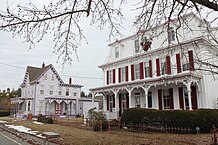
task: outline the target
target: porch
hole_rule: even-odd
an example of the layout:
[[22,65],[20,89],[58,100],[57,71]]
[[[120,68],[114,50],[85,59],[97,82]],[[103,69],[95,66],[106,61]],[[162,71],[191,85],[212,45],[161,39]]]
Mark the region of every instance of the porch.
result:
[[203,97],[203,93],[201,90],[201,77],[197,75],[189,74],[191,75],[187,75],[174,77],[163,76],[155,79],[140,80],[132,82],[128,82],[92,89],[91,90],[94,95],[98,93],[103,94],[103,109],[108,119],[118,119],[126,109],[130,108],[134,108],[136,107],[141,108],[165,110],[173,109],[190,110],[194,110],[200,108],[207,108],[207,98]]

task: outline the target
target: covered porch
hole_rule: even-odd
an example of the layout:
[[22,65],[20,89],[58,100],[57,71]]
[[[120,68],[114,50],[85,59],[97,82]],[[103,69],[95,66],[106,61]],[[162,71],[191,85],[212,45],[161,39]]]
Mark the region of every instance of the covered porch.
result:
[[46,97],[45,100],[45,115],[54,115],[58,116],[62,115],[75,116],[78,112],[79,101],[75,99],[69,98],[60,98]]
[[188,74],[181,76],[173,76],[175,77],[164,76],[157,78],[148,79],[144,80],[140,80],[132,82],[128,82],[91,89],[93,95],[99,93],[103,94],[103,109],[108,119],[118,119],[126,109],[138,107],[139,108],[147,108],[163,110],[175,109],[188,110],[192,110],[200,108],[207,108],[207,98],[203,97],[203,93],[201,90],[201,77],[198,75]]

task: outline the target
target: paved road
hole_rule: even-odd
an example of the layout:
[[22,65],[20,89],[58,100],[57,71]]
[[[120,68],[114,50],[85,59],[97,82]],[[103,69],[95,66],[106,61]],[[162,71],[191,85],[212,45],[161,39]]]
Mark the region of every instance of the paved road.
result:
[[46,140],[29,134],[18,132],[12,129],[10,129],[6,127],[2,124],[0,122],[0,145],[57,145],[56,143],[52,143]]
[[0,145],[21,145],[21,144],[14,140],[8,137],[0,132]]

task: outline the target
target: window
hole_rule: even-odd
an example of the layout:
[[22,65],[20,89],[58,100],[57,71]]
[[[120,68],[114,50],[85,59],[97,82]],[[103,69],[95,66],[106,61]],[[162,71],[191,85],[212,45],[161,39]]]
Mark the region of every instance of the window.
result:
[[44,80],[47,80],[47,74],[45,72],[44,76]]
[[135,79],[140,79],[140,69],[139,64],[135,64],[134,67],[135,70],[134,71],[135,75],[134,73]]
[[140,108],[140,93],[135,93],[135,106],[136,108]]
[[137,40],[139,39],[135,40],[135,52],[138,53],[139,51],[139,40]]
[[110,96],[110,103],[109,101],[110,105],[109,103],[110,111],[111,112],[113,112],[113,108],[115,107],[114,104],[113,100],[114,102],[114,97],[112,96]]
[[78,93],[74,92],[74,96],[77,96],[77,94]]
[[188,53],[183,53],[182,56],[182,65],[183,71],[189,70],[190,68],[188,57]]
[[151,76],[150,71],[149,63],[147,62],[144,64],[145,68],[145,78],[148,77],[150,77]]
[[148,108],[152,108],[152,92],[148,92]]
[[188,92],[186,87],[183,88],[184,92],[185,102],[186,110],[190,109],[189,108],[189,103]]
[[169,90],[163,90],[163,97],[164,109],[169,109],[170,107],[170,105],[169,100],[170,102],[169,97]]
[[119,48],[117,46],[115,49],[115,58],[118,58],[119,56]]
[[166,62],[165,58],[161,60],[161,73],[162,75],[166,74]]
[[54,74],[52,74],[51,77],[51,81],[54,81]]
[[66,88],[66,96],[69,96],[69,88]]
[[169,27],[168,32],[168,39],[169,43],[175,40],[175,32],[173,28],[174,27]]
[[27,106],[29,112],[30,110],[30,101],[28,101],[28,108]]
[[59,87],[58,95],[62,95],[62,87]]
[[121,69],[121,82],[126,81],[126,68],[124,67],[122,68]]
[[113,70],[112,70],[110,71],[109,72],[109,84],[113,83]]
[[40,85],[40,94],[43,95],[44,93],[44,85]]
[[53,86],[49,86],[49,95],[53,95]]

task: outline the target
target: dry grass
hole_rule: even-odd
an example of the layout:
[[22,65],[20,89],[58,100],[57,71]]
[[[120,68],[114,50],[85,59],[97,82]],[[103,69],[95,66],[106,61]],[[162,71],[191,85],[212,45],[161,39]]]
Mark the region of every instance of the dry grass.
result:
[[60,144],[69,145],[209,145],[211,142],[211,134],[189,135],[168,134],[160,133],[140,133],[132,132],[121,130],[102,132],[94,132],[90,130],[87,130],[78,128],[71,126],[63,126],[55,124],[46,124],[40,125],[34,124],[30,121],[21,121],[14,124],[21,125],[34,129],[32,130],[45,131],[52,131],[57,133],[61,135],[62,140],[58,140]]
[[18,119],[11,117],[7,117],[9,116],[5,117],[0,117],[0,120],[4,121],[8,121],[9,122],[17,120],[21,120],[22,119]]

